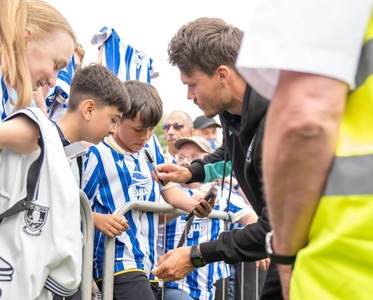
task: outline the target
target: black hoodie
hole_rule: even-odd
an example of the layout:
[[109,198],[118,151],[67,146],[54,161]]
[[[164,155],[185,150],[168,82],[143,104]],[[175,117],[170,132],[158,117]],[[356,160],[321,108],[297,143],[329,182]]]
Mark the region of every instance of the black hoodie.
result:
[[224,261],[231,264],[241,261],[254,261],[262,259],[266,257],[265,248],[265,235],[270,229],[262,188],[262,174],[261,170],[262,148],[262,143],[265,119],[266,112],[270,101],[262,97],[247,85],[243,102],[242,115],[235,115],[225,112],[219,115],[221,122],[224,136],[223,145],[213,153],[205,157],[204,160],[196,160],[188,167],[192,173],[192,178],[189,182],[203,182],[205,179],[205,173],[204,169],[205,165],[226,160],[231,160],[233,170],[239,184],[259,217],[258,222],[239,230],[230,231],[221,233],[218,240],[200,244],[201,253],[206,262]]
[[[225,112],[219,115],[223,129],[224,138],[222,147],[218,148],[215,152],[207,156],[202,160],[196,160],[188,167],[192,173],[191,182],[205,182],[205,166],[218,162],[231,160],[233,170],[239,184],[259,217],[256,223],[248,225],[242,229],[238,229],[231,231],[222,232],[217,240],[200,244],[200,252],[207,263],[222,261],[231,264],[243,261],[247,262],[256,261],[267,257],[265,249],[265,235],[271,230],[270,226],[262,188],[262,144],[266,114],[270,101],[262,97],[247,85],[244,97],[241,117]],[[275,264],[270,264],[260,298],[262,300],[283,300],[279,275]]]

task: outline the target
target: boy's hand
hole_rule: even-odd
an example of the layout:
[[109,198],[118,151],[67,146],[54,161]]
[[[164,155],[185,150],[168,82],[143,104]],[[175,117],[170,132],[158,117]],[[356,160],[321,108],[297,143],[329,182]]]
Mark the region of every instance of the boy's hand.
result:
[[94,211],[93,216],[94,222],[94,226],[100,231],[106,235],[110,237],[113,237],[121,235],[124,231],[128,230],[129,228],[128,222],[124,216],[115,214],[107,214],[95,213]]
[[210,184],[206,184],[201,187],[197,192],[193,194],[192,198],[198,201],[199,201],[199,203],[196,207],[194,211],[194,215],[200,218],[207,217],[211,212],[215,204],[216,194],[211,198],[206,200],[205,197],[211,192],[212,188],[216,186],[216,185],[217,184],[214,183]]
[[260,260],[256,261],[256,267],[261,269],[263,270],[267,270],[269,266],[270,262],[270,259],[268,258],[267,258]]
[[212,211],[213,206],[214,204],[214,200],[211,201],[211,204],[207,201],[203,199],[202,199],[198,205],[196,207],[194,211],[194,215],[200,218],[203,218],[208,216]]

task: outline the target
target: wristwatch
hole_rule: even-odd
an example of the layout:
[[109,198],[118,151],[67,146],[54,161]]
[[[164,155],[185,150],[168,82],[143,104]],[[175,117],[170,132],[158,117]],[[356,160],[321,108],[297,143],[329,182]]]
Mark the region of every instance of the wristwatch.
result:
[[191,247],[190,258],[190,259],[194,267],[197,268],[203,267],[207,264],[203,258],[200,254],[198,250],[198,245],[194,245]]
[[265,243],[267,256],[270,258],[271,262],[278,264],[293,265],[295,261],[296,257],[296,255],[294,256],[290,256],[278,255],[275,253],[274,252],[272,246],[272,239],[274,231],[273,230],[269,232],[266,235]]

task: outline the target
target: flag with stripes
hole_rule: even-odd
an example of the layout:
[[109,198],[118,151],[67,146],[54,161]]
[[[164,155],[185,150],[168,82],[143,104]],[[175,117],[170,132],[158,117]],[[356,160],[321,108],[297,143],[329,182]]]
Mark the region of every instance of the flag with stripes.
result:
[[103,48],[101,49],[102,53],[102,64],[107,67],[123,81],[130,80],[139,80],[144,82],[151,83],[151,78],[155,78],[155,74],[152,66],[153,60],[143,52],[134,48],[130,45],[126,43],[119,36],[115,30],[104,26],[98,33],[94,35],[91,41],[92,45],[101,44]]
[[68,101],[70,92],[70,87],[73,76],[75,72],[75,65],[74,54],[72,59],[68,65],[58,73],[55,87],[49,88],[48,93],[46,99],[46,108],[50,119],[57,121],[60,119],[66,110],[68,105]]
[[0,122],[6,118],[14,108],[12,104],[11,106],[11,103],[9,95],[9,91],[2,74],[1,67],[0,70],[1,85],[0,94],[1,99],[0,114]]

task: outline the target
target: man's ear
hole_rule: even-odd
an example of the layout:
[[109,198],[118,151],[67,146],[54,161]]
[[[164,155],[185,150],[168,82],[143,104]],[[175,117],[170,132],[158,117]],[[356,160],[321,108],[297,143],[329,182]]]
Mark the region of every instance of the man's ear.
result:
[[92,116],[93,112],[95,108],[95,102],[91,99],[86,99],[88,100],[84,100],[82,104],[82,113],[83,117],[87,120],[90,120]]
[[229,67],[225,65],[220,65],[217,70],[220,80],[220,81],[224,86],[229,82],[231,74],[230,71]]

